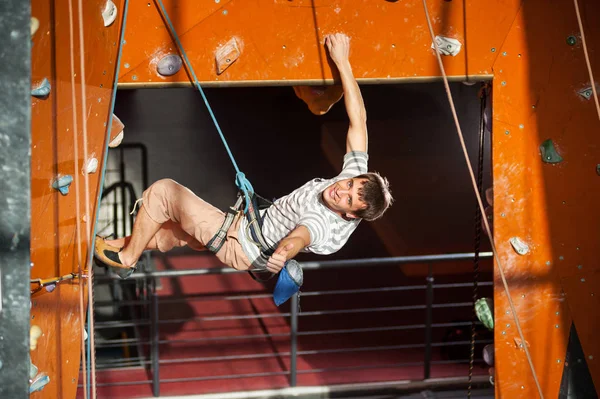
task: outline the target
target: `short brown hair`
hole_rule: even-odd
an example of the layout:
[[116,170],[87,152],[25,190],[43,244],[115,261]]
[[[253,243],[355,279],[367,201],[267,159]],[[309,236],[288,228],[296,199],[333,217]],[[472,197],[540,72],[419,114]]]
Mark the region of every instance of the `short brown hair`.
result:
[[380,175],[376,172],[371,172],[354,177],[356,179],[363,180],[362,186],[358,190],[358,195],[359,199],[366,203],[366,207],[362,209],[352,212],[357,217],[368,221],[372,221],[380,218],[392,203],[393,199],[391,193],[388,180]]

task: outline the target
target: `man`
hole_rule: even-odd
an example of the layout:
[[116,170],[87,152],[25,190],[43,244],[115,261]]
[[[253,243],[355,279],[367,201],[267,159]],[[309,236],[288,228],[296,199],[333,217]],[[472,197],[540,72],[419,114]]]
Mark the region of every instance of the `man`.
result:
[[[256,269],[279,273],[286,261],[293,258],[301,251],[325,255],[338,251],[347,241],[362,219],[372,221],[382,216],[393,200],[389,189],[387,180],[375,173],[367,173],[367,151],[368,139],[366,121],[366,112],[359,87],[353,75],[349,59],[349,38],[342,33],[326,36],[325,43],[331,58],[338,69],[343,87],[346,108],[350,120],[342,173],[332,179],[313,179],[288,195],[279,199],[261,213],[263,217],[262,234],[269,245],[277,250],[267,259],[261,257],[259,249],[248,230],[248,223],[241,213],[237,215],[227,233],[227,239],[216,255],[225,265],[241,270]],[[107,265],[120,268],[133,268],[145,249],[156,249],[165,252],[177,246],[187,246],[201,251],[220,228],[225,217],[223,212],[202,200],[188,189],[169,179],[162,179],[151,185],[143,194],[143,203],[137,216],[131,236],[114,240],[96,239],[95,254],[98,259]]]

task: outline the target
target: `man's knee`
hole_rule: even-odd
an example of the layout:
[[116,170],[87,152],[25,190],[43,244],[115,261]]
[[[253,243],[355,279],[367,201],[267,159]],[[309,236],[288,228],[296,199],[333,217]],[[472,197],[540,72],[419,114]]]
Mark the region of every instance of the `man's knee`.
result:
[[162,197],[166,197],[168,193],[171,193],[179,187],[179,184],[171,179],[165,178],[159,180],[155,182],[148,188],[148,192],[152,193],[155,196]]

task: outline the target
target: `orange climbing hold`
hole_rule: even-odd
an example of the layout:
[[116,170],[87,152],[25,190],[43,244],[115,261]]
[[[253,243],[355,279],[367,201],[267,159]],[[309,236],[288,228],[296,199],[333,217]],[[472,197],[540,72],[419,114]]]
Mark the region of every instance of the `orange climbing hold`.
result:
[[332,86],[294,86],[294,90],[297,96],[307,104],[311,112],[316,115],[322,115],[328,112],[334,104],[338,102],[343,97],[343,90],[341,85],[336,85]]

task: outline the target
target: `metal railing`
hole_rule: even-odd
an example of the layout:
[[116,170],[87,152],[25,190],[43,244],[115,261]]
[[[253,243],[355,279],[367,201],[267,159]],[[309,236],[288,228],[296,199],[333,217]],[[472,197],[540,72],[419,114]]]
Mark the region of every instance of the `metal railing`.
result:
[[[152,384],[154,396],[160,396],[160,384],[272,376],[288,376],[290,388],[298,385],[298,375],[310,373],[322,373],[334,371],[397,367],[423,367],[423,381],[430,379],[432,365],[454,363],[450,360],[432,360],[433,348],[470,345],[470,340],[450,342],[433,342],[433,330],[442,328],[471,326],[471,321],[434,323],[433,310],[449,310],[473,307],[472,301],[440,303],[434,303],[434,290],[469,288],[473,286],[473,282],[438,284],[434,282],[433,263],[474,259],[474,253],[457,253],[452,254],[307,262],[300,264],[306,274],[319,270],[367,266],[372,267],[387,267],[418,263],[427,264],[428,268],[425,284],[351,289],[336,289],[302,292],[301,297],[323,297],[333,295],[349,295],[375,293],[425,292],[425,304],[370,306],[348,309],[330,309],[299,311],[297,294],[291,299],[289,311],[228,315],[214,315],[188,318],[160,319],[159,304],[220,299],[227,301],[270,298],[271,294],[259,292],[244,295],[227,293],[217,295],[193,294],[161,299],[157,292],[157,279],[162,278],[187,278],[193,276],[226,275],[243,272],[230,268],[212,268],[139,272],[132,274],[129,279],[148,282],[149,295],[138,300],[123,301],[120,305],[138,306],[149,311],[148,318],[102,322],[96,323],[96,329],[144,327],[150,330],[146,340],[124,339],[101,343],[96,347],[115,347],[133,344],[148,347],[149,358],[142,356],[106,364],[110,367],[125,367],[144,364],[151,373],[152,379],[138,381],[98,384],[98,386]],[[189,338],[180,340],[159,339],[160,326],[197,321],[205,323],[220,321],[255,320],[263,321],[274,318],[289,319],[289,332],[210,337]],[[273,353],[257,353],[237,355],[160,359],[160,346],[178,343],[203,343],[207,345],[220,341],[283,338],[289,338],[289,352],[277,351]],[[224,362],[238,360],[258,360],[272,358],[289,358],[289,369],[283,371],[160,379],[161,366],[182,363]],[[298,350],[299,337],[338,334],[373,333],[407,331],[424,330],[424,343],[389,345],[371,345],[354,348],[335,348],[316,350]],[[298,319],[302,317],[347,315],[406,311],[424,311],[424,323],[403,325],[359,327],[305,331],[299,330]],[[403,349],[418,349],[424,352],[423,361],[362,366],[327,367],[307,370],[298,370],[298,358],[326,354],[359,353]],[[96,284],[115,282],[119,277],[97,277]],[[491,259],[492,253],[479,253],[479,259]],[[478,283],[480,287],[492,287],[492,281]],[[478,344],[491,343],[491,340],[478,340]],[[101,302],[95,305],[109,305]]]

